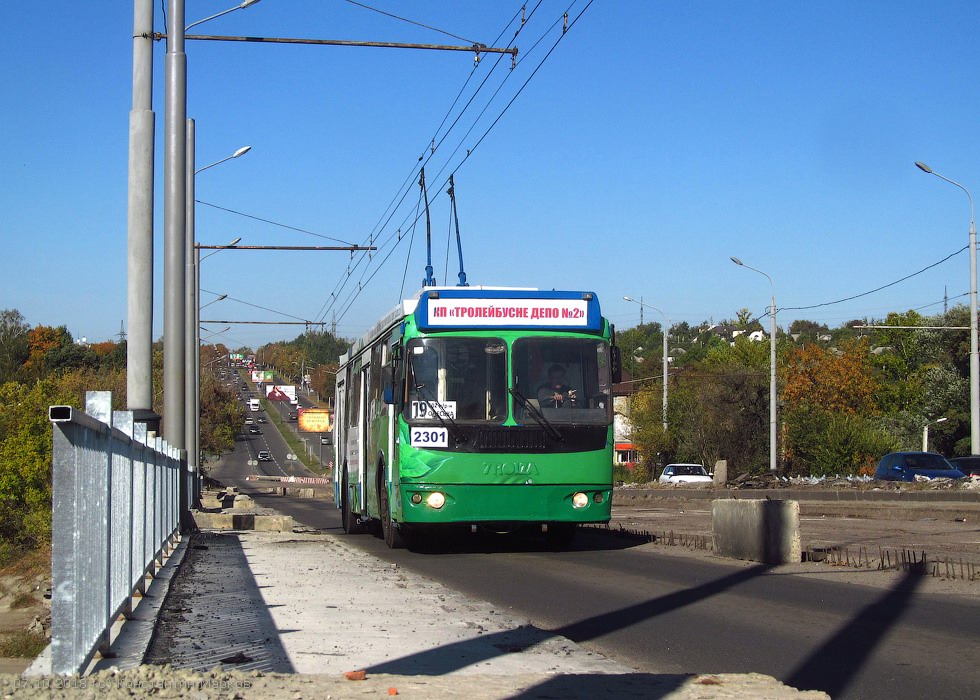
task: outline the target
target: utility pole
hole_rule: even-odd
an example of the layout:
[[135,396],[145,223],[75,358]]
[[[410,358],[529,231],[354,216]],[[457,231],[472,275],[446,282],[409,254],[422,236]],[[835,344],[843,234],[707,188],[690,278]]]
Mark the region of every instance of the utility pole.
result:
[[[185,401],[185,333],[186,217],[186,58],[184,51],[185,0],[167,0],[167,13],[170,30],[167,36],[164,165],[164,349],[163,357],[164,383],[163,403],[164,435],[169,444],[179,451],[181,462],[186,462]],[[178,498],[182,524],[186,521],[190,506],[189,478],[182,473]]]
[[151,432],[159,429],[159,416],[153,410],[153,392],[152,369],[153,281],[154,138],[155,115],[152,109],[153,43],[153,0],[134,0],[133,55],[133,94],[129,125],[127,244],[127,308],[129,335],[127,347],[127,408],[133,412],[135,421],[145,423]]

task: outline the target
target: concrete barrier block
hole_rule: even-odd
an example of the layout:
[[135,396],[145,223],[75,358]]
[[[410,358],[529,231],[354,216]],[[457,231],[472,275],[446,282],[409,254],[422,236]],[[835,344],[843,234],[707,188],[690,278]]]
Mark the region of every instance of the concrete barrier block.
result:
[[801,544],[799,530],[799,501],[777,500],[716,499],[712,503],[712,519],[715,553],[727,557],[771,564],[798,563],[801,559]]
[[253,499],[246,495],[239,494],[234,497],[232,508],[238,510],[249,510],[255,508],[255,503]]
[[713,482],[715,486],[725,486],[728,480],[727,471],[727,460],[717,460],[714,466],[713,475]]

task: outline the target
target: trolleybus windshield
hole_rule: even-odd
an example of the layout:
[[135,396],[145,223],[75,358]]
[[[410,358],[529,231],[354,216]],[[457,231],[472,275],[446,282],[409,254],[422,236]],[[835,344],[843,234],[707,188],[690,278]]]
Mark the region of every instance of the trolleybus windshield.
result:
[[475,422],[503,423],[507,416],[506,346],[503,340],[495,338],[443,337],[436,338],[413,339],[406,345],[408,359],[405,416],[410,423],[440,421],[434,412],[439,411],[444,419],[462,423]]
[[[612,419],[609,343],[602,340],[572,337],[526,337],[515,340],[512,345],[513,385],[517,392],[528,399],[551,424],[565,424],[608,425]],[[519,424],[533,419],[533,415],[527,415],[525,404],[518,400],[513,406],[514,418]]]

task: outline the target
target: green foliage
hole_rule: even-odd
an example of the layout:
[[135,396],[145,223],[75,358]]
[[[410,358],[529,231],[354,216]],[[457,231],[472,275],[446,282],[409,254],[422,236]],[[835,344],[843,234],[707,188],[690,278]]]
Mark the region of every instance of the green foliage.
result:
[[13,380],[21,367],[28,357],[28,334],[30,329],[20,312],[10,309],[0,311],[0,384]]
[[71,398],[64,389],[49,381],[40,381],[30,387],[12,382],[0,386],[0,539],[13,549],[31,548],[49,539],[51,523],[51,428],[47,416],[48,405],[69,403]]
[[845,474],[854,474],[871,469],[882,455],[898,448],[898,441],[866,418],[855,414],[832,413],[810,405],[806,405],[788,412],[785,418],[787,450],[787,473],[817,476]]
[[200,449],[204,460],[217,456],[234,449],[236,426],[241,425],[244,419],[244,412],[236,398],[234,391],[225,387],[210,371],[204,369],[201,373],[200,432]]

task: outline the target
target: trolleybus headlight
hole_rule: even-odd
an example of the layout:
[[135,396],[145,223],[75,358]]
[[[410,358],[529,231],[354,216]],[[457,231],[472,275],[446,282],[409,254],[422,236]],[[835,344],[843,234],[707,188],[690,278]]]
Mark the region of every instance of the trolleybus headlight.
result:
[[588,495],[582,492],[578,492],[573,495],[572,499],[572,503],[573,507],[578,508],[583,508],[588,505],[589,500]]
[[594,495],[594,501],[598,504],[603,502],[604,498],[604,496],[602,492],[596,492]]
[[422,499],[422,495],[419,493],[413,493],[411,496],[411,502],[416,505],[421,503]]
[[440,492],[433,492],[428,495],[426,502],[428,506],[434,509],[441,509],[445,503],[445,496]]

